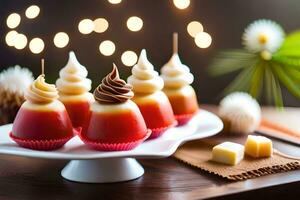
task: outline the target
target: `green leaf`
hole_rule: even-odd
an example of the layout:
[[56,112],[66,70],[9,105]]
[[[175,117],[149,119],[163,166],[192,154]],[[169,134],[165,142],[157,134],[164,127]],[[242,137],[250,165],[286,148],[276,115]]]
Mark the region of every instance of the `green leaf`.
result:
[[300,68],[300,31],[296,31],[288,35],[280,48],[277,52],[272,55],[272,60],[282,64],[287,65],[293,66],[299,68]]
[[283,69],[281,66],[275,63],[272,66],[272,71],[276,74],[278,78],[285,87],[296,97],[300,99],[300,87],[298,87],[298,86]]
[[275,105],[278,107],[283,107],[283,101],[282,97],[281,88],[278,80],[273,77],[275,76],[272,76],[272,89],[273,97],[275,101]]
[[250,82],[255,69],[255,67],[254,66],[250,66],[252,67],[245,68],[225,89],[224,92],[226,94],[228,94],[234,91],[248,91],[250,86]]
[[224,74],[232,72],[239,70],[243,68],[249,67],[256,63],[258,59],[258,57],[256,54],[250,53],[244,50],[227,50],[229,51],[224,51],[219,53],[213,60],[209,68],[209,72],[210,74],[215,76]]
[[252,76],[250,84],[251,84],[250,88],[250,92],[249,93],[255,98],[257,98],[260,94],[262,88],[263,78],[264,69],[266,64],[265,62],[259,62],[255,67],[255,69]]
[[275,103],[276,106],[279,107],[283,107],[283,102],[281,90],[280,84],[278,80],[274,75],[275,74],[271,73],[271,85],[272,91],[271,89]]
[[300,30],[297,31],[295,31],[286,36],[286,37],[280,49],[281,50],[286,48],[290,49],[289,48],[293,47],[298,46],[299,49],[300,41]]
[[291,57],[279,55],[273,55],[272,60],[272,61],[277,63],[281,65],[286,65],[297,68],[298,69],[300,69],[300,55],[298,59],[298,57]]
[[267,65],[265,68],[264,78],[265,82],[265,87],[267,102],[270,103],[275,103],[276,107],[282,108],[283,107],[283,103],[281,91],[280,85],[278,79],[275,77],[273,72],[272,71],[270,63],[267,63]]
[[273,76],[272,72],[269,67],[269,63],[268,66],[263,70],[265,70],[264,75],[264,82],[265,82],[264,86],[266,97],[268,103],[273,103],[272,98],[273,93],[272,92],[273,88],[272,90],[272,76]]
[[289,66],[282,66],[284,70],[288,75],[289,76],[296,82],[300,85],[300,70],[296,68]]

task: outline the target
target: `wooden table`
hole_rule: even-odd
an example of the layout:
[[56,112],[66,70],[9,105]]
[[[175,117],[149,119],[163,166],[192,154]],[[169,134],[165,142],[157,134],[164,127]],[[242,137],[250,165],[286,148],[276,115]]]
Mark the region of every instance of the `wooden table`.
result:
[[[300,194],[300,170],[284,173],[266,176],[255,179],[237,182],[232,182],[206,173],[182,163],[172,158],[153,160],[140,160],[141,164],[145,167],[146,172],[144,176],[136,180],[122,183],[106,184],[82,184],[67,181],[60,177],[60,171],[68,161],[47,160],[9,156],[0,156],[0,199],[87,199],[144,199],[158,200],[161,199],[193,199],[210,198],[235,199],[239,198],[248,199],[272,198],[279,199],[296,199]],[[274,141],[276,147],[283,150],[287,153],[292,153],[300,156],[300,147],[278,141]]]

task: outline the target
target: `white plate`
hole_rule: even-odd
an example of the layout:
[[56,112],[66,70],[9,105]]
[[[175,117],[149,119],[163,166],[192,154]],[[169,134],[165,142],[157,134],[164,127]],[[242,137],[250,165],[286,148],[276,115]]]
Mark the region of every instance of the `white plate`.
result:
[[[214,135],[221,131],[223,127],[222,121],[216,115],[204,110],[200,110],[185,126],[171,128],[164,133],[164,135],[156,139],[146,141],[134,149],[129,151],[121,151],[103,152],[90,149],[80,140],[78,136],[71,139],[63,148],[53,151],[39,151],[27,149],[20,147],[10,139],[9,134],[12,128],[12,124],[0,126],[0,154],[6,154],[30,157],[52,159],[81,160],[100,160],[104,158],[107,162],[109,160],[115,163],[116,159],[127,158],[159,158],[171,156],[181,144],[187,141],[209,137]],[[132,179],[132,177],[126,177],[122,179],[110,180],[102,180],[98,179],[93,181],[90,177],[83,179],[79,177],[75,178],[69,176],[73,176],[70,169],[67,169],[69,175],[64,175],[64,171],[62,172],[64,177],[70,180],[85,182],[112,182]],[[103,160],[101,164],[94,164],[99,165],[104,166]],[[78,172],[78,162],[76,165],[76,169]],[[87,168],[86,163],[83,168]],[[129,165],[132,165],[132,160]],[[95,169],[99,169],[96,166]],[[72,164],[73,160],[69,165]],[[143,174],[143,169],[141,173]]]

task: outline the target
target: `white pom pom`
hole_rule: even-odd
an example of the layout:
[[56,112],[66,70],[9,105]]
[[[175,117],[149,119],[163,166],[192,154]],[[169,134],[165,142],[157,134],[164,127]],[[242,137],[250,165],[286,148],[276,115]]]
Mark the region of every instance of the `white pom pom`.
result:
[[260,124],[261,118],[261,109],[257,101],[248,94],[243,92],[237,92],[230,94],[223,99],[220,103],[219,112],[220,117],[225,121],[229,123],[230,132],[237,133],[246,133],[244,134],[250,133],[256,130]]
[[243,43],[248,50],[252,52],[256,52],[267,51],[273,53],[277,51],[280,47],[282,44],[284,40],[285,34],[283,30],[280,25],[273,21],[264,19],[260,19],[262,20],[257,20],[252,23],[246,28],[244,33],[242,37]]
[[26,68],[21,68],[21,67],[17,65],[13,67],[11,67],[9,68],[0,73],[0,85],[1,89],[2,89],[9,92],[18,94],[19,95],[24,95],[24,93],[28,88],[33,81],[34,79],[31,71],[30,71]]

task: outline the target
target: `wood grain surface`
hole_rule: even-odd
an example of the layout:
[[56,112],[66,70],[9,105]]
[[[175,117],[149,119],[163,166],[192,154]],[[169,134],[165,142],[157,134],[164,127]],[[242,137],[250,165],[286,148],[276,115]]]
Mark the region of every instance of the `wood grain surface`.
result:
[[[239,182],[231,182],[215,176],[203,172],[183,164],[172,158],[155,160],[140,160],[141,164],[145,167],[146,172],[144,176],[136,180],[122,183],[104,184],[85,184],[70,182],[62,178],[59,173],[67,162],[63,161],[24,158],[11,156],[0,156],[0,199],[97,199],[150,199],[154,200],[159,199],[197,199],[220,196],[221,198],[232,199],[243,198],[248,199],[272,197],[276,199],[289,198],[293,199],[296,195],[300,195],[300,181],[300,172],[296,171],[287,173],[267,176],[256,179]],[[275,186],[271,186],[280,183],[285,185]],[[252,190],[256,188],[262,189]]]
[[[41,159],[25,158],[21,157],[0,155],[0,199],[73,199],[144,199],[158,200],[181,199],[198,199],[209,198],[232,199],[264,199],[268,198],[277,199],[296,199],[300,194],[300,170],[286,173],[276,174],[249,180],[237,182],[232,182],[206,173],[182,163],[172,158],[150,160],[152,159],[139,160],[144,167],[146,172],[141,178],[132,181],[120,183],[104,184],[84,184],[71,182],[63,179],[60,175],[60,170],[65,166],[68,161],[61,161]],[[279,141],[275,141],[275,145],[288,153],[300,154],[299,147]]]

